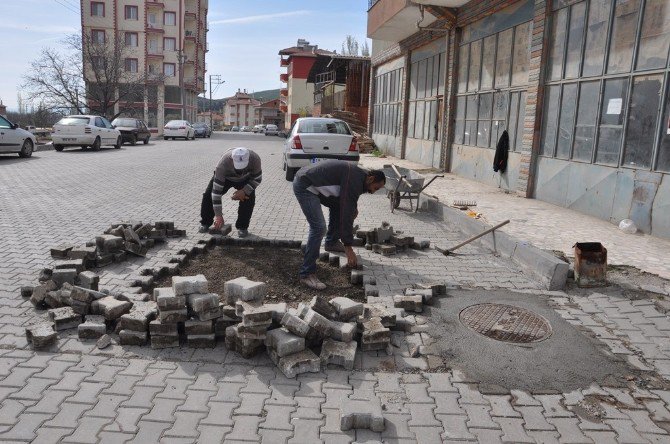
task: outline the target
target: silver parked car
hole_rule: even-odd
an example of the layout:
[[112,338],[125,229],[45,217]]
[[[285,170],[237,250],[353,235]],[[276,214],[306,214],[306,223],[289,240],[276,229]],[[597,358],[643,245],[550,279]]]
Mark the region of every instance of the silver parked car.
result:
[[265,128],[264,134],[267,136],[274,135],[274,136],[278,135],[279,131],[278,126],[273,124],[268,124]]
[[19,156],[23,158],[27,158],[31,156],[36,143],[36,138],[32,133],[23,129],[19,128],[17,124],[13,124],[8,120],[1,116],[0,117],[0,153],[18,153]]

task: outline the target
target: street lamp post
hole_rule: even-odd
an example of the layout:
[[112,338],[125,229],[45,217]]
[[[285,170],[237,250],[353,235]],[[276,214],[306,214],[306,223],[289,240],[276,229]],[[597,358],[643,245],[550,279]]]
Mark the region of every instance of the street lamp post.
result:
[[183,66],[187,59],[187,57],[180,48],[178,52],[179,72],[179,81],[181,104],[181,119],[184,120],[185,118],[185,102],[184,85]]

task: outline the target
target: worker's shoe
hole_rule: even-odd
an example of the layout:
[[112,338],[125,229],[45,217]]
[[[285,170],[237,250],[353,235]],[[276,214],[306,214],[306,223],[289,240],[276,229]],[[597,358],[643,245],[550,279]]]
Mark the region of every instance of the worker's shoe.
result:
[[340,242],[339,240],[335,242],[330,244],[326,243],[324,246],[325,251],[328,252],[345,252],[345,250],[344,246],[341,241]]
[[323,290],[328,287],[322,282],[313,274],[311,274],[306,277],[302,278],[300,278],[300,282],[304,285],[310,288],[317,290]]
[[198,230],[199,233],[207,233],[209,231],[209,227],[207,226],[201,225]]
[[248,230],[244,229],[239,229],[238,232],[238,237],[240,238],[244,238],[248,236],[249,234]]

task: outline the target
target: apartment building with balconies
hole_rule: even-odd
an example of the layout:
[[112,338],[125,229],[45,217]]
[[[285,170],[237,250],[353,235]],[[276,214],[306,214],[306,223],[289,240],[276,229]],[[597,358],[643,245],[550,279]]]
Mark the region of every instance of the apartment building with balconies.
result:
[[225,126],[251,126],[255,125],[256,108],[261,105],[261,102],[253,98],[247,91],[238,90],[235,95],[226,99],[223,115],[224,115]]
[[303,39],[299,39],[294,47],[286,48],[279,51],[280,59],[280,67],[287,67],[287,72],[280,75],[280,81],[287,85],[280,90],[281,100],[285,103],[280,110],[284,113],[285,128],[290,128],[293,122],[302,115],[311,115],[314,104],[314,82],[308,81],[309,73],[318,57],[334,54],[334,52],[323,50]]
[[[197,95],[204,92],[205,64],[208,26],[207,19],[209,0],[165,0],[157,1],[135,0],[81,0],[83,42],[98,41],[115,41],[124,46],[123,54],[125,70],[137,74],[144,84],[144,92],[132,101],[117,104],[115,111],[125,115],[144,119],[153,132],[160,134],[165,123],[170,120],[183,118],[195,122],[197,111]],[[85,74],[87,84],[94,82],[91,69],[87,67]]]

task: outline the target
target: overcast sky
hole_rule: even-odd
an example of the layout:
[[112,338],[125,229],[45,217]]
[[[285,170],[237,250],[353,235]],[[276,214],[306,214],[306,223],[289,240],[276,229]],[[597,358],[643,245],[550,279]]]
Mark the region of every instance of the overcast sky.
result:
[[[220,98],[232,95],[238,88],[253,91],[280,88],[279,76],[280,71],[278,50],[295,45],[298,38],[304,38],[321,48],[340,51],[342,42],[348,34],[354,35],[361,44],[365,38],[367,1],[363,0],[314,1],[310,0],[210,0],[208,41],[210,49],[206,56],[209,74],[220,74],[226,83],[216,90],[214,97]],[[0,52],[2,56],[0,79],[0,98],[11,110],[17,106],[17,98],[23,75],[44,46],[57,46],[66,35],[80,32],[79,0],[0,0],[3,12],[0,16]]]

